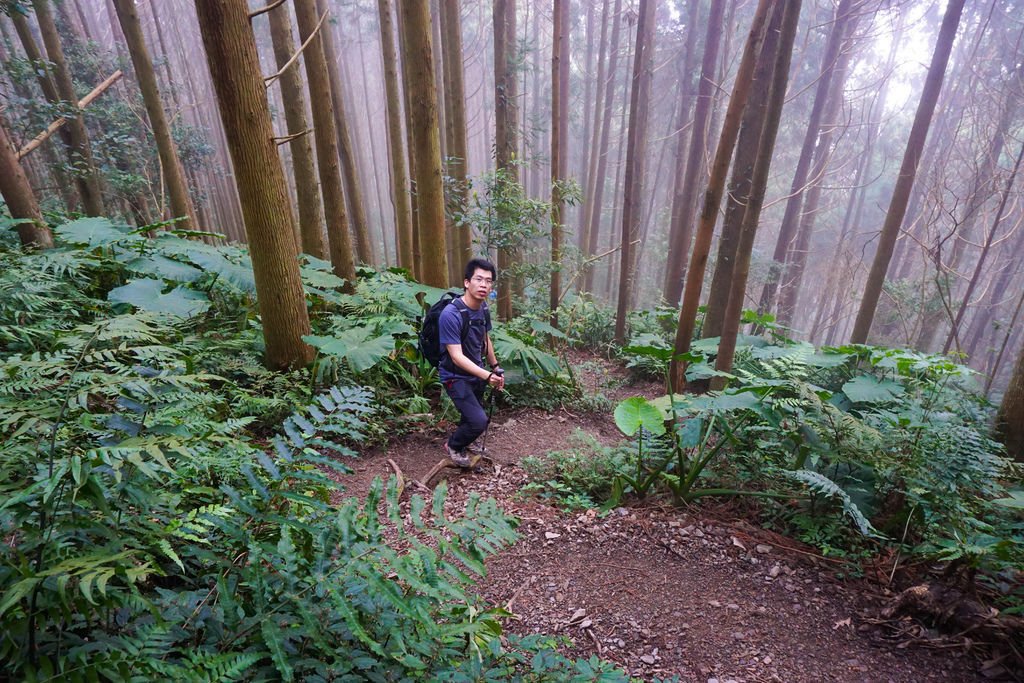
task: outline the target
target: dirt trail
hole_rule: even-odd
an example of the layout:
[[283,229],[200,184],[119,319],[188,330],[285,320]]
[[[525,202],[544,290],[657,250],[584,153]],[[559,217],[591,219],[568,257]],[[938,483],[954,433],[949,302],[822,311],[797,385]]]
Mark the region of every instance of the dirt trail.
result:
[[[886,627],[874,624],[883,598],[870,582],[836,580],[837,566],[793,542],[712,509],[620,508],[603,518],[593,513],[569,514],[517,494],[526,477],[517,464],[521,457],[566,448],[575,429],[584,430],[607,444],[620,438],[610,415],[576,414],[564,410],[551,414],[532,410],[496,413],[486,447],[495,464],[474,475],[445,469],[440,476],[449,480],[451,509],[458,511],[471,491],[496,498],[503,508],[520,519],[520,541],[491,560],[478,590],[493,604],[508,605],[517,616],[507,627],[520,634],[543,632],[571,637],[573,656],[599,655],[643,679],[678,675],[681,680],[708,683],[763,681],[982,681],[976,660],[953,649],[934,649],[888,640]],[[444,431],[436,429],[406,436],[381,449],[366,452],[354,465],[355,475],[343,478],[349,494],[363,495],[374,477],[392,475],[391,459],[408,479],[420,479],[441,459]],[[609,398],[657,393],[656,385],[612,387]]]

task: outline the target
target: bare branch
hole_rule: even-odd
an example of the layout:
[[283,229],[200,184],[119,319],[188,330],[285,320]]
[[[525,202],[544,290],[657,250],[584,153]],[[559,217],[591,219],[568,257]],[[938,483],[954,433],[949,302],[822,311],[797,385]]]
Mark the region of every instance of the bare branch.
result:
[[248,14],[250,20],[262,14],[267,13],[271,11],[284,4],[285,0],[277,0],[272,2],[264,7],[253,11]]
[[[53,122],[42,132],[17,151],[16,155],[19,160],[37,148],[62,126],[66,123],[67,118],[61,117]],[[97,86],[77,103],[78,109],[84,109],[123,75],[122,70],[118,70]]]
[[323,14],[312,32],[288,61],[277,73],[264,79],[266,87],[270,87],[274,81],[281,77],[285,71],[289,69],[310,43],[313,38],[317,36],[324,21],[329,14],[329,10],[325,10]]
[[311,128],[307,128],[307,129],[296,133],[285,136],[275,137],[273,139],[275,143],[279,146],[287,143],[293,140],[306,135],[313,131]]

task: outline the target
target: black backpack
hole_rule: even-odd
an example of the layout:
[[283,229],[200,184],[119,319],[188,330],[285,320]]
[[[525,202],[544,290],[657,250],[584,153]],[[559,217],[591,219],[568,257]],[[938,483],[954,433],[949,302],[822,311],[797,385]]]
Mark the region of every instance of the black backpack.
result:
[[460,339],[464,342],[468,334],[469,328],[469,310],[461,300],[462,292],[452,291],[447,291],[429,309],[423,319],[419,334],[419,353],[435,368],[439,366],[442,355],[439,336],[439,319],[444,309],[455,300],[459,301],[456,305],[462,317],[462,325]]

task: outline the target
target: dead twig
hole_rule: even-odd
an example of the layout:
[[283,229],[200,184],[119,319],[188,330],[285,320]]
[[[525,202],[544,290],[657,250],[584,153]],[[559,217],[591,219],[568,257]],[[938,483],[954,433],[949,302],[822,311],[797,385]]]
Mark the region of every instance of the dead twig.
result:
[[281,68],[278,72],[271,76],[264,78],[265,87],[269,87],[276,80],[282,76],[284,72],[288,70],[311,42],[313,38],[317,36],[325,19],[328,17],[329,10],[324,12],[314,29],[300,47],[292,56]]

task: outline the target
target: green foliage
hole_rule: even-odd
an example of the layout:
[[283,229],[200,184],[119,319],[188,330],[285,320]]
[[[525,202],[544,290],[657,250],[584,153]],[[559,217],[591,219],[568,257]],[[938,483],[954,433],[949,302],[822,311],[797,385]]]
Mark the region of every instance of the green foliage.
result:
[[[469,592],[486,558],[515,539],[514,524],[492,501],[471,497],[459,519],[447,515],[443,485],[429,502],[416,495],[400,509],[396,483],[375,481],[365,502],[342,498],[340,484],[355,445],[364,439],[376,409],[372,391],[346,382],[314,396],[309,372],[271,373],[259,365],[260,337],[242,249],[210,247],[165,233],[149,239],[103,219],[90,219],[58,229],[58,248],[34,254],[0,252],[0,530],[0,665],[13,680],[55,680],[627,680],[625,674],[598,660],[572,661],[556,653],[551,639],[510,637],[502,632],[503,610],[489,609]],[[307,264],[306,285],[325,294],[310,296],[325,318],[345,301],[317,264]],[[150,308],[151,299],[177,291],[203,294],[210,305],[188,317]],[[133,281],[148,281],[151,295],[109,296]],[[397,355],[360,372],[365,377],[387,362],[401,362]],[[347,377],[353,357],[343,353]]]
[[522,458],[520,464],[526,472],[530,481],[524,488],[524,492],[538,495],[546,499],[551,499],[567,509],[583,509],[600,507],[611,495],[616,477],[629,471],[632,466],[632,457],[629,448],[603,446],[593,436],[577,430],[570,439],[570,448]]

